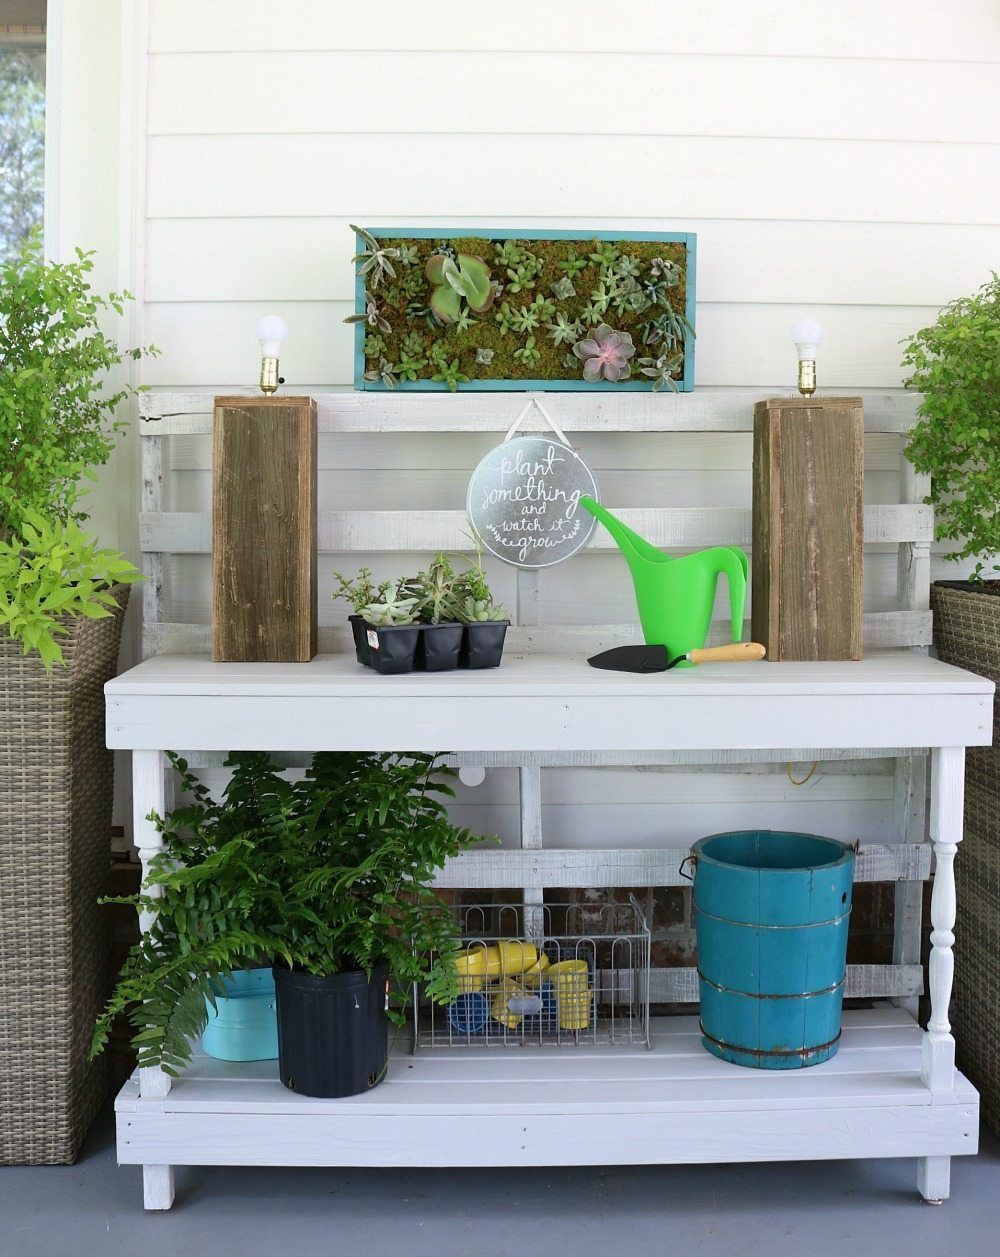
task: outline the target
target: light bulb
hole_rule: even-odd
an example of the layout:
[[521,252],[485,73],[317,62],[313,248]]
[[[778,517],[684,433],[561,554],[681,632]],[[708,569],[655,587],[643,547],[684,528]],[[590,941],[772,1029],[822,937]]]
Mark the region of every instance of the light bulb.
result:
[[806,318],[794,322],[791,329],[791,337],[795,345],[799,362],[798,375],[798,390],[804,396],[810,396],[816,391],[816,351],[823,338],[822,326],[814,320]]
[[287,327],[283,319],[276,315],[264,315],[257,324],[257,334],[260,344],[261,355],[260,386],[262,393],[271,394],[277,391],[278,386],[282,381],[279,376],[278,363],[282,345],[287,336]]

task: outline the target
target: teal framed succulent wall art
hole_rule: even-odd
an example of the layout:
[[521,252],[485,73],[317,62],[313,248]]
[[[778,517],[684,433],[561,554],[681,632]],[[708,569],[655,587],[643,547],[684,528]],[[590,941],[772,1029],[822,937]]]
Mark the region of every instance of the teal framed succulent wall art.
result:
[[420,229],[356,227],[356,307],[347,321],[355,326],[355,386],[362,389],[469,390],[692,390],[694,378],[696,236],[686,233]]

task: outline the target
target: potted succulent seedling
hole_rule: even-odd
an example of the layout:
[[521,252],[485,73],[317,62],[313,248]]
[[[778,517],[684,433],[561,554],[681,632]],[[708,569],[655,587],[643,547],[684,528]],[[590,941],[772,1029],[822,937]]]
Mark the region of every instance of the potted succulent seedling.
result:
[[459,576],[456,587],[460,598],[457,615],[465,626],[460,662],[460,666],[474,669],[498,667],[501,661],[506,632],[510,622],[507,610],[495,603],[483,569],[481,548],[477,543],[476,562]]
[[[996,274],[975,293],[949,303],[932,325],[917,332],[907,341],[904,366],[913,369],[905,385],[923,394],[906,453],[917,470],[931,475],[930,503],[934,504],[937,538],[953,543],[948,558],[973,565],[969,579],[934,582],[931,588],[935,647],[941,659],[981,674],[1000,685],[1000,276]],[[965,836],[955,868],[960,891],[974,924],[956,956],[956,1021],[967,1070],[981,1091],[985,1120],[1000,1131],[1000,1067],[995,1047],[1000,1018],[1000,996],[996,983],[983,976],[1000,972],[1000,953],[994,928],[995,912],[985,897],[992,882],[989,870],[1000,866],[1000,828],[997,824],[997,798],[1000,793],[1000,748],[971,747],[966,758]],[[978,913],[984,928],[976,928]]]
[[354,579],[335,573],[338,585],[331,596],[335,600],[342,597],[355,608],[355,613],[348,617],[352,630],[358,662],[386,675],[412,671],[420,631],[417,625],[416,598],[400,596],[400,588],[388,580],[375,585],[369,568],[361,568]]
[[193,1044],[234,972],[271,962],[277,998],[279,1075],[286,1087],[306,1095],[344,1097],[380,1083],[387,1069],[389,1024],[401,1025],[413,982],[426,983],[431,999],[444,1004],[457,996],[455,921],[433,890],[434,873],[449,859],[481,839],[449,821],[445,806],[451,774],[433,756],[318,752],[302,780],[288,781],[274,769],[266,753],[248,752],[230,756],[231,778],[218,802],[178,759],[173,759],[189,801],[156,821],[164,839],[139,895],[120,900],[156,914],[151,927],[129,954],[115,990],[94,1031],[91,1055],[104,1049],[114,1017],[128,1010],[141,1067],[155,1066],[175,1076],[190,1062]]
[[417,616],[421,626],[414,666],[423,671],[447,671],[458,667],[464,631],[459,615],[461,598],[458,582],[451,560],[443,553],[438,553],[428,568],[401,582],[400,590],[413,599]]

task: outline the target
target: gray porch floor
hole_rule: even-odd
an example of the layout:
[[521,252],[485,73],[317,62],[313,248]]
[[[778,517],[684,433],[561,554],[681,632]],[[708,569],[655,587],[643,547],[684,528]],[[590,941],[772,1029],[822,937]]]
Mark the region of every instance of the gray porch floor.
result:
[[1000,1251],[1000,1142],[984,1131],[979,1157],[954,1160],[952,1200],[939,1207],[926,1206],[916,1194],[913,1160],[850,1161],[698,1167],[575,1169],[360,1170],[178,1168],[175,1210],[164,1214],[143,1214],[139,1169],[115,1166],[111,1108],[103,1114],[75,1167],[0,1168],[0,1256],[5,1257],[299,1257],[383,1257],[614,1257],[619,1254],[749,1257],[824,1257],[848,1253],[853,1257],[944,1257],[995,1257]]

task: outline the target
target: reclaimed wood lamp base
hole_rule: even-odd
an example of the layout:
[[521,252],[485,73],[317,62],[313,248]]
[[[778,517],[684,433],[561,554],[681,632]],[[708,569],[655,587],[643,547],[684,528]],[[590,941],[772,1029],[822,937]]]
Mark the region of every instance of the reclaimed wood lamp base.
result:
[[770,661],[857,660],[862,657],[863,603],[863,474],[864,452],[863,410],[861,398],[793,398],[773,398],[756,404],[754,419],[753,537],[751,633],[754,641],[764,644]]
[[317,651],[316,553],[317,485],[317,413],[315,400],[307,397],[215,397],[213,441],[213,602],[212,655],[215,662],[309,662]]

